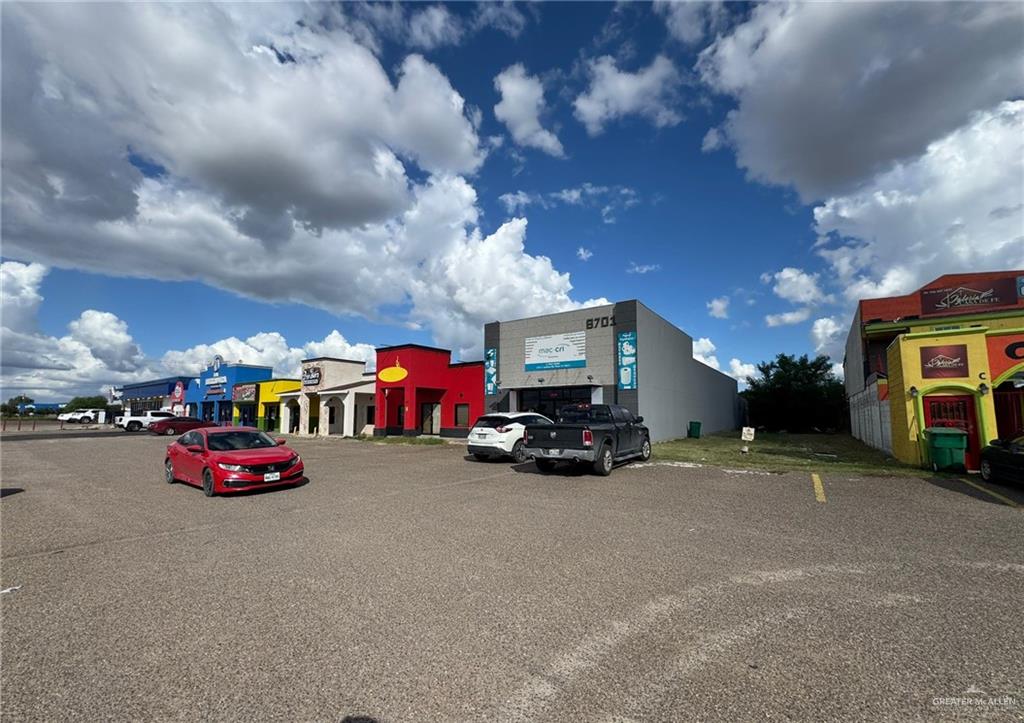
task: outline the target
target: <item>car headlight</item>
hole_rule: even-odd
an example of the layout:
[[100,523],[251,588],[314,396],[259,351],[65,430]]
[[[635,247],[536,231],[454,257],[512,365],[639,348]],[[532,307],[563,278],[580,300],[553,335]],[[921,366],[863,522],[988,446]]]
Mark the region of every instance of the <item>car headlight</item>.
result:
[[289,466],[293,466],[297,464],[301,461],[301,457],[300,456],[296,454],[289,461]]
[[229,471],[238,472],[244,471],[245,467],[242,465],[222,463],[218,463],[218,466],[222,469]]

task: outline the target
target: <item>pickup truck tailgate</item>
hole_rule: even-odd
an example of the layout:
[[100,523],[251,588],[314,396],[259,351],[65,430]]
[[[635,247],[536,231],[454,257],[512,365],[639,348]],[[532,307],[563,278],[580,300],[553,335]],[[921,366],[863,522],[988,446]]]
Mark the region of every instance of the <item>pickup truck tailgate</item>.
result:
[[555,424],[551,425],[526,426],[526,446],[530,448],[549,449],[583,449],[583,435],[584,425],[566,425]]

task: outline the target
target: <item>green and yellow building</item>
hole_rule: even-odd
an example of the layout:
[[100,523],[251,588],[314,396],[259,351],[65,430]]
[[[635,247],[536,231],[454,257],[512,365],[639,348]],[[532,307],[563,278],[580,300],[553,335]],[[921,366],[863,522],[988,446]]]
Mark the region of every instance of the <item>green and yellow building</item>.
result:
[[301,390],[301,382],[297,379],[270,379],[248,383],[235,384],[232,390],[233,413],[232,425],[255,426],[262,430],[275,432],[280,431],[280,395]]
[[957,427],[967,432],[966,468],[977,470],[979,450],[995,438],[1013,438],[1024,435],[1024,270],[942,276],[909,295],[860,301],[847,342],[844,362],[845,382],[851,410],[851,426],[854,436],[908,463],[918,465],[929,463],[923,430],[929,427]]

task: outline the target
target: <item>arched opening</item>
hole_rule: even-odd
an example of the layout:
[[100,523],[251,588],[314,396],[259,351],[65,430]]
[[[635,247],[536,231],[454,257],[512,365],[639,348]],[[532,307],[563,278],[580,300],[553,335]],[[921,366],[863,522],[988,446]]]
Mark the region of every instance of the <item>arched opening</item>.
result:
[[333,396],[326,399],[324,406],[326,414],[326,418],[321,420],[322,428],[320,433],[328,435],[343,435],[343,409],[341,397]]
[[[965,466],[969,470],[978,470],[980,462],[980,450],[988,440],[988,432],[985,428],[982,406],[978,390],[970,385],[955,382],[936,384],[919,391],[915,411],[919,430],[924,430],[930,427],[946,427],[962,429],[967,435],[967,447],[964,457]],[[927,454],[923,447],[925,443],[925,435],[919,435],[918,442],[922,445],[921,458],[927,460]]]
[[300,423],[300,406],[298,400],[293,398],[288,400],[284,407],[282,418],[282,431],[292,434],[298,434]]
[[1013,439],[1024,436],[1024,362],[1011,369],[994,381],[993,396],[996,420],[996,436],[1000,439]]

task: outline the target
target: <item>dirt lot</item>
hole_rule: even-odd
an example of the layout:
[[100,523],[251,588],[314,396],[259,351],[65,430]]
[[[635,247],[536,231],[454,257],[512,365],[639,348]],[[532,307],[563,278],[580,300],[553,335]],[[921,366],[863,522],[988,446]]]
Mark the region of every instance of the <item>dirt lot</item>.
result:
[[[382,720],[514,720],[1005,719],[1024,717],[1024,659],[1019,617],[1024,590],[1024,512],[960,481],[870,477],[807,471],[779,474],[655,463],[619,467],[610,478],[537,473],[534,466],[467,462],[458,446],[407,446],[336,440],[296,441],[311,481],[295,489],[208,500],[197,489],[163,484],[160,467],[166,440],[145,436],[109,435],[74,439],[5,439],[2,443],[0,606],[3,716],[13,719],[196,719],[337,720],[359,714]],[[1024,503],[1020,489],[991,488],[1007,500]]]

